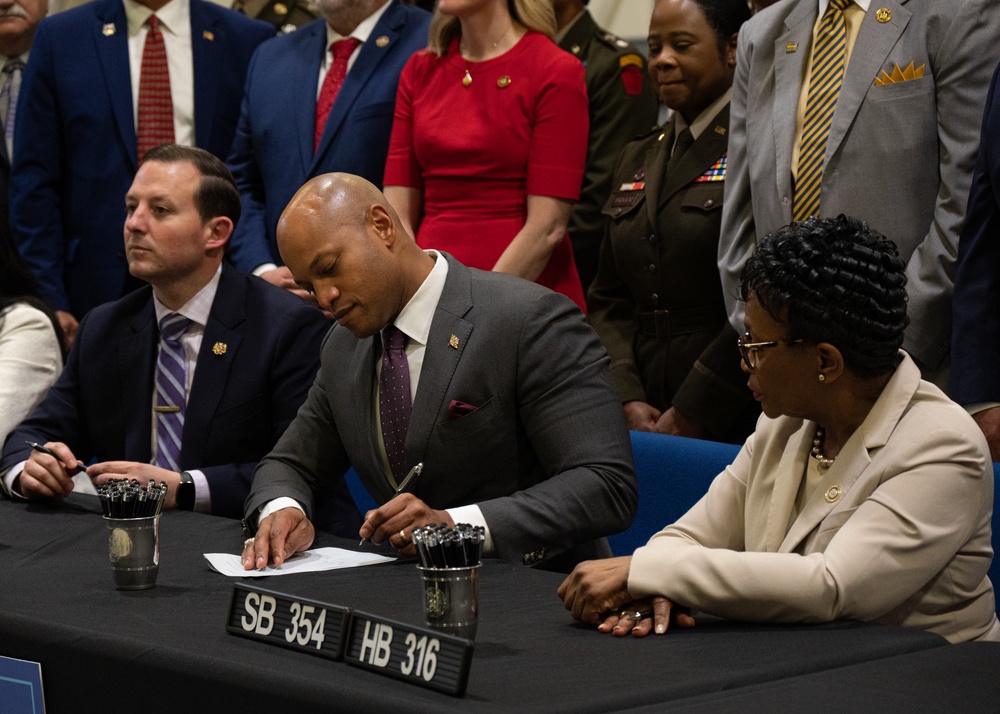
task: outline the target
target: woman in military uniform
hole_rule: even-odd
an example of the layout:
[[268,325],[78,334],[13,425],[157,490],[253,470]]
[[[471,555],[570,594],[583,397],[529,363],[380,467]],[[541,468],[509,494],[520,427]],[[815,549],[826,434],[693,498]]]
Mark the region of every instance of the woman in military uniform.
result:
[[608,220],[596,277],[588,294],[589,317],[610,355],[612,372],[631,429],[740,442],[752,431],[759,409],[752,399],[740,367],[736,332],[728,325],[717,264],[717,251],[725,180],[729,106],[739,28],[750,15],[745,0],[658,0],[652,15],[649,38],[649,71],[660,98],[674,113],[666,126],[627,145],[617,165],[611,192],[603,210]]

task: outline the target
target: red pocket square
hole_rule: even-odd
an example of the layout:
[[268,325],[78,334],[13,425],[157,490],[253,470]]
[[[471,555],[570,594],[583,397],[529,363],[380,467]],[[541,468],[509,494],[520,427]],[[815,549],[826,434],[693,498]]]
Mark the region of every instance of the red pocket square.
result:
[[448,420],[453,420],[472,413],[478,410],[479,407],[457,400],[451,400],[448,409]]

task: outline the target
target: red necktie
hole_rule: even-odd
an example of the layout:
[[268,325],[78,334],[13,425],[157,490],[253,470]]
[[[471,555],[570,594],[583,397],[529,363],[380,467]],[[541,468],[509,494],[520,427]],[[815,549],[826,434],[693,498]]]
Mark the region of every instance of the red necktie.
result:
[[149,28],[144,45],[140,75],[138,105],[138,156],[140,163],[146,151],[159,145],[175,142],[174,122],[167,57],[162,35],[158,28],[158,18],[153,14],[149,19]]
[[337,95],[346,77],[349,58],[361,41],[355,38],[349,37],[332,43],[329,48],[333,58],[331,65],[324,79],[316,105],[316,115],[314,139],[314,154],[318,147],[326,125],[328,117]]

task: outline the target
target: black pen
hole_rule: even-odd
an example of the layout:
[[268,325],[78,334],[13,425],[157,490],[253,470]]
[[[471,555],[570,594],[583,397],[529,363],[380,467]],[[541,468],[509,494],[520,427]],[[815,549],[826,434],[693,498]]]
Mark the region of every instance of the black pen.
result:
[[[410,483],[414,479],[421,474],[423,467],[423,463],[420,462],[413,466],[396,489],[393,498],[401,493]],[[370,539],[366,537],[361,539],[359,543],[359,547]]]
[[[26,441],[25,443],[31,447],[35,451],[51,456],[61,462],[61,458],[51,449],[43,445],[36,443],[37,442]],[[86,466],[78,460],[75,468],[86,473]]]

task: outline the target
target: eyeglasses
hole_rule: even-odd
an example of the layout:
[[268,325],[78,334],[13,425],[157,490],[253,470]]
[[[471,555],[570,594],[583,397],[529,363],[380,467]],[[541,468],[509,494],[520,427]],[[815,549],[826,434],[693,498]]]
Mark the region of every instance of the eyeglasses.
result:
[[801,343],[805,341],[803,338],[788,340],[784,340],[757,342],[749,342],[750,334],[746,334],[738,338],[737,345],[739,351],[744,362],[750,371],[755,371],[756,356],[757,352],[763,349],[781,346]]

